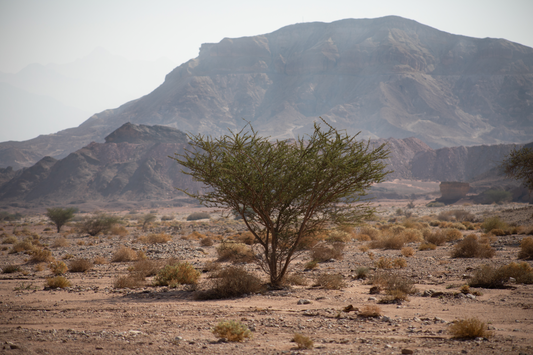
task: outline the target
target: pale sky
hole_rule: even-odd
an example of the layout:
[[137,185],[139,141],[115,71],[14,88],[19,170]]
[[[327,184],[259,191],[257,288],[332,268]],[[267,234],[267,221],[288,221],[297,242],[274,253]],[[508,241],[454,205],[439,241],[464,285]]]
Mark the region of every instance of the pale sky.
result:
[[276,0],[262,1],[240,0],[86,0],[0,0],[0,72],[17,72],[29,64],[68,63],[85,56],[100,46],[113,53],[129,59],[154,60],[166,56],[178,65],[197,56],[200,44],[218,42],[225,37],[231,38],[269,33],[287,25],[303,22],[330,22],[347,18],[371,18],[393,15],[405,17],[446,32],[475,37],[504,38],[533,48],[533,0],[448,0],[444,1],[428,0],[363,0],[330,0],[326,1],[306,0]]

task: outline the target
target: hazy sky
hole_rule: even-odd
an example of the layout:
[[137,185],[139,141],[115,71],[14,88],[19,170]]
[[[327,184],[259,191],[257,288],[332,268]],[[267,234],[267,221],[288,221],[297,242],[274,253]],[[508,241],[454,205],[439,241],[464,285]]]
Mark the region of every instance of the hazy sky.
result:
[[87,55],[99,46],[128,59],[154,60],[164,56],[172,60],[178,65],[197,56],[200,45],[207,42],[218,42],[225,37],[239,37],[268,33],[290,24],[315,21],[330,22],[346,18],[371,18],[393,15],[405,17],[447,32],[469,36],[503,38],[533,47],[533,0],[448,0],[444,1],[428,0],[391,0],[387,1],[331,0],[326,1],[304,0],[276,0],[262,1],[240,0],[168,0],[152,0],[148,1],[132,0],[0,0],[0,72],[16,72],[31,63],[67,63]]

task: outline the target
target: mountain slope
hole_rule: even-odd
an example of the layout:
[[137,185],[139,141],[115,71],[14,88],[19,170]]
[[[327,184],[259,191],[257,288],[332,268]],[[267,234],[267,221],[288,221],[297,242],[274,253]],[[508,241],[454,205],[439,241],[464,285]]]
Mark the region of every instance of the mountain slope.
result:
[[[418,138],[433,148],[451,146],[526,142],[533,136],[533,49],[501,39],[477,39],[445,33],[411,20],[392,16],[376,19],[350,19],[327,23],[307,23],[288,26],[269,34],[233,39],[226,38],[216,44],[202,44],[198,57],[183,64],[167,75],[164,83],[151,93],[116,109],[94,115],[72,132],[85,138],[81,141],[69,138],[69,133],[48,142],[48,149],[58,149],[54,141],[62,142],[62,154],[80,148],[88,138],[97,142],[124,123],[167,125],[188,132],[218,135],[243,126],[247,120],[262,134],[276,138],[291,138],[311,131],[313,123],[320,115],[338,129],[345,129],[351,134],[362,131],[362,138]],[[40,139],[15,148],[22,149],[46,145]]]

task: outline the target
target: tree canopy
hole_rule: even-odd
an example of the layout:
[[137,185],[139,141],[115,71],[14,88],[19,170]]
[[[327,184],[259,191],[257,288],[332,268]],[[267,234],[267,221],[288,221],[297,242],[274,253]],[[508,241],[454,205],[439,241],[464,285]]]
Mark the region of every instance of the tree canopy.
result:
[[203,183],[207,189],[197,192],[183,191],[206,206],[225,208],[239,215],[254,236],[261,250],[258,259],[259,265],[269,274],[271,285],[279,285],[305,238],[314,237],[320,232],[335,225],[356,223],[374,211],[367,202],[360,199],[373,184],[383,181],[386,175],[384,159],[388,157],[389,152],[385,145],[373,146],[337,130],[324,122],[328,128],[324,130],[315,122],[314,131],[310,136],[291,140],[279,140],[272,142],[266,137],[261,137],[252,127],[217,138],[199,135],[189,137],[191,146],[184,155],[175,154],[174,159],[185,168],[184,173]]
[[56,225],[57,231],[59,233],[62,226],[67,223],[74,218],[74,213],[78,210],[75,208],[63,208],[58,207],[54,208],[48,208],[46,214],[50,221]]
[[530,193],[533,191],[533,149],[527,147],[523,147],[519,149],[513,149],[502,163],[501,166],[505,174],[509,177],[522,181],[524,186],[528,189]]

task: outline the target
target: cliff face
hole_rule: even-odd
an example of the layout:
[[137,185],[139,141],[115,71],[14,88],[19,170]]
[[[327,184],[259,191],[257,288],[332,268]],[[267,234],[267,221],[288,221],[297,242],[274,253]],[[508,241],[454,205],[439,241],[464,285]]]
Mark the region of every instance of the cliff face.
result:
[[[307,23],[288,26],[265,35],[232,39],[226,38],[219,43],[202,45],[198,57],[183,64],[168,74],[164,83],[150,94],[117,108],[94,115],[78,127],[25,142],[6,142],[0,144],[0,168],[10,165],[29,166],[45,155],[61,158],[93,141],[103,142],[104,137],[126,122],[170,126],[187,132],[217,135],[227,133],[227,129],[239,129],[248,120],[259,133],[276,138],[292,138],[312,130],[313,123],[320,115],[338,129],[346,129],[351,135],[362,130],[362,138],[418,138],[433,148],[449,146],[509,143],[521,143],[533,137],[533,49],[501,39],[477,39],[445,33],[410,20],[391,16],[377,19],[344,20],[328,23]],[[11,149],[11,155],[2,154],[5,149]],[[24,157],[15,162],[14,156]]]

